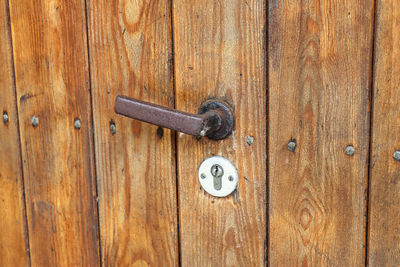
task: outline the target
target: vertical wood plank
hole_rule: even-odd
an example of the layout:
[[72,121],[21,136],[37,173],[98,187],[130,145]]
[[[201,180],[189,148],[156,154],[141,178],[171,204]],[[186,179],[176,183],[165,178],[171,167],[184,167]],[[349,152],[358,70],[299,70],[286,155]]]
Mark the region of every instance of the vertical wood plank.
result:
[[372,129],[372,138],[370,180],[369,250],[369,262],[371,266],[400,266],[400,182],[400,162],[394,160],[393,155],[394,151],[400,150],[400,68],[399,64],[400,54],[400,2],[395,0],[378,0],[376,15],[376,36],[375,41],[373,94],[374,98]]
[[[25,223],[26,222],[25,205],[23,195],[23,187],[20,148],[18,126],[17,107],[15,93],[11,39],[7,0],[0,0],[0,60],[1,64],[0,71],[0,141],[0,266],[29,266],[28,235]],[[7,116],[8,120],[3,119],[4,114]]]
[[[88,4],[91,75],[93,95],[96,162],[98,178],[102,260],[105,266],[172,266],[178,264],[178,254],[175,161],[174,144],[171,131],[116,115],[114,111],[114,102],[117,95],[123,95],[167,106],[173,107],[174,103],[171,63],[172,51],[170,2],[161,0],[153,1],[123,1],[89,0]],[[110,133],[110,126],[114,122],[116,126],[115,134]]]
[[[227,140],[215,141],[204,138],[198,141],[192,136],[178,135],[178,165],[181,259],[183,266],[261,266],[265,264],[266,224],[266,67],[265,63],[266,35],[265,1],[236,1],[232,0],[208,1],[173,0],[173,17],[176,91],[176,107],[180,110],[196,113],[201,103],[209,97],[224,98],[235,106],[236,128],[233,134]],[[197,178],[197,170],[202,161],[213,155],[220,155],[228,158],[237,166],[240,178],[237,192],[225,198],[215,198],[202,190]],[[246,136],[254,137],[254,142],[250,145],[246,143]]]
[[[370,83],[373,13],[373,1],[330,1],[309,0],[305,1],[292,1],[270,0],[269,5],[269,44],[268,48],[269,74],[269,117],[270,121],[269,150],[269,186],[270,190],[269,201],[270,226],[269,231],[269,262],[271,266],[361,266],[364,262],[367,165],[369,140],[369,91]],[[354,156],[347,156],[344,151],[348,145],[352,145],[356,148]],[[296,141],[297,145],[295,152],[290,152],[287,145],[290,140]]]
[[[92,147],[91,112],[85,24],[85,3],[79,0],[63,1],[48,1],[10,0],[10,8],[18,105],[21,137],[23,166],[27,203],[28,225],[30,232],[31,261],[33,266],[97,266],[99,262],[98,253],[97,228],[98,221],[96,213]],[[81,130],[74,129],[74,118],[81,118]],[[32,126],[32,116],[38,117],[39,123],[37,127]]]

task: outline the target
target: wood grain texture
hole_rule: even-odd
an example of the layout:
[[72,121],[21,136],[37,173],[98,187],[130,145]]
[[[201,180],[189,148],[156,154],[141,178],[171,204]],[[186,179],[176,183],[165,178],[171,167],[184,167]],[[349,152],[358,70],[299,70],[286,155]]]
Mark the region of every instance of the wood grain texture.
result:
[[[269,185],[270,189],[269,202],[270,225],[269,232],[269,265],[274,266],[360,266],[364,264],[367,166],[369,139],[369,96],[371,61],[373,13],[373,1],[312,1],[292,1],[270,0],[269,5],[269,44],[268,48],[269,80],[269,172]],[[347,145],[354,145],[355,153],[353,157],[347,156],[344,152]],[[295,152],[288,151],[288,143],[291,139],[298,143]]]
[[[28,224],[30,236],[31,261],[33,266],[95,266],[99,265],[97,233],[98,220],[96,213],[92,144],[91,113],[85,25],[85,5],[83,1],[76,0],[68,1],[48,1],[10,0],[10,10],[14,55],[16,84],[21,137],[23,166],[27,203]],[[74,129],[74,118],[80,118],[82,126],[80,130]],[[37,127],[32,127],[32,115],[40,119]]]
[[[26,221],[25,206],[23,195],[23,180],[21,166],[21,157],[18,127],[18,120],[14,81],[11,39],[7,0],[0,0],[0,60],[1,64],[0,71],[0,163],[0,266],[25,266],[29,265],[28,235],[25,223]],[[3,113],[8,114],[8,123],[3,120]]]
[[[199,142],[193,136],[181,135],[177,138],[178,150],[178,169],[181,258],[182,266],[263,266],[265,262],[266,226],[266,67],[265,63],[266,35],[266,3],[262,1],[236,1],[232,0],[206,1],[174,0],[173,5],[173,17],[176,91],[176,107],[180,110],[196,113],[201,103],[209,97],[224,98],[235,106],[236,128],[233,134],[227,139],[216,142],[203,137]],[[197,176],[197,170],[202,161],[213,155],[220,155],[229,159],[237,166],[239,174],[239,184],[236,193],[225,198],[215,198],[201,189]],[[254,136],[254,143],[250,146],[246,142],[246,136]]]
[[400,163],[393,159],[394,150],[400,150],[400,68],[399,64],[400,54],[400,2],[395,0],[378,0],[376,14],[376,30],[374,62],[374,78],[373,87],[374,105],[373,110],[370,185],[369,248],[369,260],[370,266],[400,266]]
[[[127,1],[89,0],[88,4],[89,24],[89,36],[94,114],[96,163],[98,178],[102,260],[105,266],[172,266],[178,264],[177,206],[176,194],[175,153],[171,130],[163,130],[151,125],[116,115],[114,111],[114,102],[117,95],[123,95],[158,104],[173,107],[174,103],[171,63],[172,51],[170,2],[161,0],[153,1]],[[110,132],[110,122],[115,122],[116,131],[114,135]]]

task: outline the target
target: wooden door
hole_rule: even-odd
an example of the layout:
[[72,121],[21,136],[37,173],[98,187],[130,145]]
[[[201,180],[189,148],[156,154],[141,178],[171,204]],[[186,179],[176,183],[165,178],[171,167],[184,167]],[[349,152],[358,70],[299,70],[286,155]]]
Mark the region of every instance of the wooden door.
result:
[[[400,4],[395,0],[336,1],[246,0],[68,0],[0,0],[0,109],[2,117],[0,124],[0,266],[368,266],[400,266],[400,189],[400,69],[396,64],[400,57]],[[115,113],[115,99],[121,95],[195,114],[206,99],[220,99],[232,107],[236,123],[232,133],[222,141],[196,137],[121,116]],[[239,180],[236,189],[226,197],[214,197],[200,186],[198,169],[201,163],[211,156],[223,156],[235,165]]]

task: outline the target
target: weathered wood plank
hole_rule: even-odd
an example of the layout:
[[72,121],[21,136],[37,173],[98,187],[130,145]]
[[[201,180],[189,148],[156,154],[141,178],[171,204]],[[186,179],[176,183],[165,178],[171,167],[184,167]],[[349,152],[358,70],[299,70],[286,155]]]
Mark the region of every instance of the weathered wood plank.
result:
[[[98,221],[96,212],[92,142],[91,115],[85,20],[85,2],[80,0],[62,1],[48,1],[10,0],[10,8],[14,55],[16,84],[22,148],[22,155],[27,203],[28,225],[30,232],[31,261],[33,266],[95,266],[99,265],[97,230]],[[74,118],[81,118],[81,130],[74,129]],[[32,122],[33,115],[39,119],[38,127],[33,127]]]
[[[0,71],[0,157],[0,266],[25,266],[29,264],[28,238],[26,223],[25,205],[23,195],[23,180],[21,166],[21,156],[19,139],[17,107],[15,95],[11,39],[7,0],[0,0],[0,60],[1,64]],[[8,119],[4,120],[2,115],[6,115]]]
[[[173,16],[176,94],[176,107],[180,110],[196,113],[202,101],[210,97],[224,98],[235,106],[236,128],[233,135],[227,139],[217,142],[204,138],[199,141],[194,137],[179,134],[178,143],[178,162],[181,259],[183,266],[261,266],[265,264],[266,224],[266,67],[265,63],[266,35],[266,5],[265,1],[208,1],[174,0],[173,5]],[[237,166],[240,178],[237,192],[225,198],[216,198],[209,195],[201,189],[197,177],[197,170],[202,161],[213,155],[221,155],[231,160]],[[246,136],[252,136],[255,142],[250,145],[246,143]]]
[[[268,48],[269,74],[269,172],[269,184],[270,188],[269,203],[270,222],[269,235],[269,262],[271,266],[361,266],[364,262],[367,165],[369,138],[369,91],[370,83],[373,13],[373,1],[331,1],[294,1],[270,0],[269,5],[269,44]],[[352,145],[356,148],[354,156],[347,156],[344,151],[348,145]],[[291,139],[298,143],[295,152],[288,151],[288,143]]]
[[400,266],[400,261],[400,179],[400,163],[393,159],[393,152],[400,149],[400,68],[399,64],[400,56],[400,2],[395,0],[378,0],[376,15],[376,36],[375,41],[373,94],[374,98],[372,130],[372,137],[370,181],[369,251],[369,262],[371,266]]
[[[94,112],[96,164],[98,178],[102,260],[105,266],[172,266],[178,264],[178,245],[176,195],[175,157],[173,135],[170,130],[161,130],[154,126],[118,116],[114,112],[114,102],[117,95],[123,95],[167,106],[173,107],[174,103],[171,62],[172,53],[170,1],[123,1],[89,0],[88,5],[90,57]],[[116,131],[114,135],[110,132],[110,123],[115,123]]]

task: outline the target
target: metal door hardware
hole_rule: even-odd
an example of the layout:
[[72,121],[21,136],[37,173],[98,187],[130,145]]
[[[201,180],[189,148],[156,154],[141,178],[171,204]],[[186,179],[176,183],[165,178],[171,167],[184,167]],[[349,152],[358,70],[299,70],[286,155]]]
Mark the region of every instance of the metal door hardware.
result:
[[115,109],[116,113],[131,118],[174,130],[191,135],[198,136],[207,136],[208,138],[216,140],[223,139],[230,135],[234,126],[234,116],[231,107],[225,102],[213,99],[208,100],[201,105],[197,114],[188,113],[146,102],[122,96],[117,96],[115,103]]
[[203,161],[200,166],[198,172],[198,178],[201,185],[204,190],[210,194],[217,197],[223,197],[227,196],[233,192],[236,188],[238,183],[238,175],[236,167],[234,166],[232,162],[225,158],[220,156],[213,156]]

